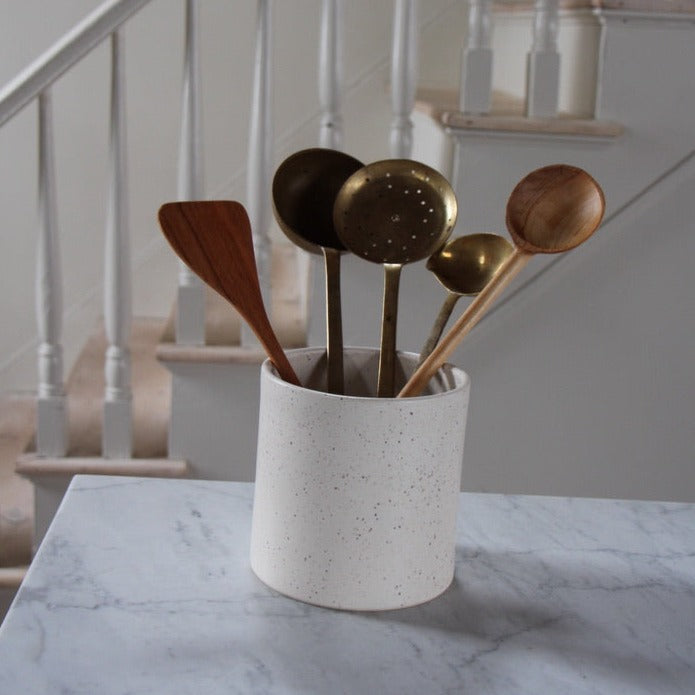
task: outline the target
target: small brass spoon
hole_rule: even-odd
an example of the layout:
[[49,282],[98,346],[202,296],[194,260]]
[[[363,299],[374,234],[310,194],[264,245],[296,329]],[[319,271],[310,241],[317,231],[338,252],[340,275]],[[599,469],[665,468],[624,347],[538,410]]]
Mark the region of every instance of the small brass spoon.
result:
[[605,200],[601,188],[591,176],[581,169],[567,165],[551,165],[531,172],[518,183],[507,200],[506,223],[516,247],[490,282],[471,303],[440,343],[414,373],[397,397],[418,396],[432,377],[512,280],[535,253],[561,253],[580,245],[594,233],[600,224],[605,210]]
[[436,318],[428,338],[421,351],[418,365],[422,363],[435,347],[460,296],[475,296],[485,287],[513,251],[513,245],[503,237],[489,233],[480,233],[457,237],[449,241],[438,251],[428,259],[426,266],[435,276],[448,292]]
[[272,184],[272,197],[274,214],[280,227],[289,239],[299,247],[311,253],[323,255],[325,271],[327,369],[327,392],[341,394],[344,388],[342,322],[340,282],[340,256],[346,250],[335,232],[333,221],[333,207],[337,193],[347,178],[363,166],[362,162],[340,151],[321,148],[312,148],[297,152],[285,159],[277,169]]
[[392,159],[372,163],[355,172],[340,189],[334,205],[334,221],[336,230],[345,247],[361,258],[384,266],[384,287],[377,396],[382,397],[393,397],[399,280],[402,266],[428,257],[446,241],[452,232],[457,212],[456,198],[451,186],[439,172],[421,163],[405,159]]

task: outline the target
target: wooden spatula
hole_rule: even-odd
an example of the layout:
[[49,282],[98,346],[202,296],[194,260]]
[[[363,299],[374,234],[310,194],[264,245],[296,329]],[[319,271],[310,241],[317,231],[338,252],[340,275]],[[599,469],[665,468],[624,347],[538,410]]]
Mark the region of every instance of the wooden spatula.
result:
[[165,236],[177,254],[187,266],[235,307],[254,332],[283,380],[296,385],[300,383],[283,350],[270,323],[264,305],[258,278],[250,221],[242,204],[232,201],[185,201],[165,203],[159,210],[159,222]]

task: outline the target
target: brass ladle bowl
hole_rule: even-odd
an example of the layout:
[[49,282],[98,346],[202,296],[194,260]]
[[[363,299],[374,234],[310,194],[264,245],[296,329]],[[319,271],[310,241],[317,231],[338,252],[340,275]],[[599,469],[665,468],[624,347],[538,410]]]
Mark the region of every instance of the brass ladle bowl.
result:
[[428,259],[426,266],[435,276],[447,291],[447,295],[434,322],[430,333],[420,353],[419,364],[423,362],[435,347],[460,296],[475,296],[489,283],[504,262],[513,251],[514,246],[502,236],[490,233],[477,233],[458,237],[449,241]]
[[275,217],[281,229],[290,240],[305,251],[323,256],[325,272],[327,371],[327,392],[342,393],[344,388],[342,321],[340,280],[340,257],[346,250],[336,233],[333,221],[333,208],[335,199],[342,185],[352,174],[363,166],[362,162],[343,152],[324,148],[310,148],[295,153],[286,158],[277,169],[272,184],[272,200]]
[[506,223],[516,247],[491,281],[477,296],[439,344],[414,373],[397,396],[402,397],[418,395],[463,339],[535,253],[561,253],[577,247],[589,238],[600,225],[605,209],[604,195],[598,183],[583,169],[567,165],[551,165],[531,172],[518,183],[509,197],[506,212]]

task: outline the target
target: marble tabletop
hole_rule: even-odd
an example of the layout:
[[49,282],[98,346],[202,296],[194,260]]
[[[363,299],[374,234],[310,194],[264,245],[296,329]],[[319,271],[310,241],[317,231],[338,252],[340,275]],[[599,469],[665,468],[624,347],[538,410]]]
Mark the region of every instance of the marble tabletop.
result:
[[349,613],[310,606],[282,596],[264,586],[249,569],[248,554],[253,486],[243,483],[76,476],[0,630],[0,694],[47,695],[55,693],[101,695],[154,694],[378,694],[511,693],[611,693],[695,694],[695,505],[684,504],[462,493],[460,503],[455,583],[439,598],[418,607],[379,613]]

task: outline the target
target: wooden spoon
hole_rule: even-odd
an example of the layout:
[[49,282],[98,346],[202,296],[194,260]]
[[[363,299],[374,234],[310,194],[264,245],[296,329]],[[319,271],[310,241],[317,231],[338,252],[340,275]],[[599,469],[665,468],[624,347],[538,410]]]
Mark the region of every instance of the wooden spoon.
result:
[[581,169],[567,165],[553,165],[533,171],[521,180],[511,193],[507,204],[506,223],[516,247],[491,281],[471,303],[449,332],[416,371],[399,393],[397,397],[418,396],[429,381],[491,305],[535,253],[559,253],[570,250],[587,240],[599,226],[605,210],[605,200],[602,190],[593,178]]
[[355,172],[340,189],[334,205],[334,224],[339,237],[345,246],[360,258],[384,265],[384,286],[379,369],[377,396],[382,397],[393,397],[399,280],[402,266],[428,257],[446,242],[453,229],[457,213],[456,195],[447,180],[437,171],[421,163],[405,159],[391,159],[372,163]]
[[296,385],[301,385],[274,332],[266,313],[259,284],[250,223],[245,209],[240,203],[232,201],[187,201],[166,203],[159,210],[159,222],[165,236],[179,257],[210,286],[231,303],[251,327],[283,380]]
[[273,210],[279,226],[291,241],[304,250],[324,257],[326,309],[327,392],[341,394],[344,388],[342,322],[340,282],[340,257],[346,250],[335,231],[333,220],[333,207],[337,193],[347,178],[364,165],[360,161],[341,151],[323,148],[311,148],[294,153],[284,160],[276,171],[272,185]]
[[487,285],[513,250],[512,244],[498,234],[478,233],[458,237],[449,241],[437,252],[428,259],[426,266],[435,276],[448,292],[436,318],[430,333],[421,351],[418,366],[426,359],[438,342],[454,307],[461,296],[475,296]]

